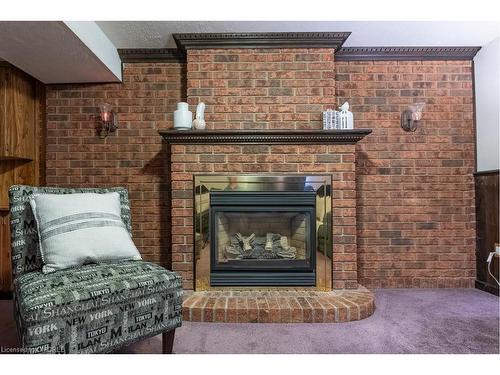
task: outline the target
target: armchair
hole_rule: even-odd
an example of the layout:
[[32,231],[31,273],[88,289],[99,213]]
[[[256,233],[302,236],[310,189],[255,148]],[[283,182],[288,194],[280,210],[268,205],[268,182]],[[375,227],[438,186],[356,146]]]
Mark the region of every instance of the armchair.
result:
[[9,190],[10,208],[14,311],[20,343],[28,353],[104,353],[114,351],[133,342],[163,333],[163,353],[171,353],[175,329],[181,325],[182,315],[182,289],[180,276],[153,263],[139,260],[100,264],[94,264],[43,274],[36,223],[28,200],[33,193],[65,194],[91,192],[95,193],[118,192],[120,196],[122,218],[129,232],[131,232],[130,210],[127,190],[123,188],[97,189],[68,189],[14,185]]

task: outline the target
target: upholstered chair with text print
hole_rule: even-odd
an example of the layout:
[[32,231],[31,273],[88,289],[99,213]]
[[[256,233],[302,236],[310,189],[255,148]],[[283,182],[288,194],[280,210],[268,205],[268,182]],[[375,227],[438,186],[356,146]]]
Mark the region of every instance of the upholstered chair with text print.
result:
[[172,352],[175,329],[181,325],[182,315],[182,292],[181,279],[178,275],[155,264],[141,260],[134,260],[111,263],[89,264],[48,273],[42,273],[43,263],[40,252],[37,225],[29,201],[33,194],[109,193],[116,192],[120,195],[121,218],[127,230],[131,233],[130,211],[127,190],[123,188],[95,189],[65,189],[16,185],[9,189],[10,208],[14,311],[20,343],[27,353],[102,353],[113,352],[133,342],[163,333],[163,353]]

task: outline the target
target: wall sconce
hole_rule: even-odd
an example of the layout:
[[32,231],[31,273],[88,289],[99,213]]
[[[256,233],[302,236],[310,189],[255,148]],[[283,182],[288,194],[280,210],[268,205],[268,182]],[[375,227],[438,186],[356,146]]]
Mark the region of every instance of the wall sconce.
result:
[[116,113],[113,109],[111,105],[107,103],[103,103],[99,106],[100,110],[100,115],[101,125],[100,134],[100,138],[106,138],[111,132],[115,132],[118,127],[118,117]]
[[409,105],[407,109],[402,112],[401,121],[401,126],[404,130],[408,132],[415,132],[418,126],[418,121],[420,121],[422,117],[422,111],[426,103],[420,102],[421,103],[416,103]]

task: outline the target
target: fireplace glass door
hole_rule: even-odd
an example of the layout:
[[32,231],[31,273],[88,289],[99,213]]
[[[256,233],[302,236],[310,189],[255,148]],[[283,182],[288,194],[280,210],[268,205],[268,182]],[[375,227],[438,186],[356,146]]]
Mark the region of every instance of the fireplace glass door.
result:
[[211,285],[315,285],[315,240],[316,236],[315,203],[316,196],[314,192],[213,192],[210,198],[211,219],[210,223],[211,245]]

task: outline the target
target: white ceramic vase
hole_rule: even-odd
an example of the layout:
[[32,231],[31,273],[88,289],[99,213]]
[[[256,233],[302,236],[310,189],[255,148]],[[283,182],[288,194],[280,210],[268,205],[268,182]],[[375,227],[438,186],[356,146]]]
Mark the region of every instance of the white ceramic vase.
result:
[[194,121],[193,122],[193,127],[198,130],[204,130],[206,127],[206,123],[204,119],[205,104],[202,102],[200,102],[197,107],[196,112],[196,117]]
[[192,128],[192,113],[189,109],[188,103],[184,102],[178,102],[177,105],[177,109],[174,113],[174,129],[183,130],[187,130]]

